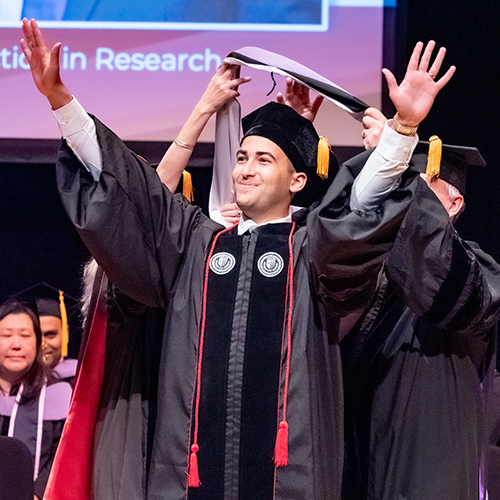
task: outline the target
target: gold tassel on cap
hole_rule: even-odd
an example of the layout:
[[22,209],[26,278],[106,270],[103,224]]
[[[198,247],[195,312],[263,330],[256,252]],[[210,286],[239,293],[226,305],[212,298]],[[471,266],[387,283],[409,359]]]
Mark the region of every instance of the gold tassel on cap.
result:
[[69,336],[68,326],[67,313],[64,301],[64,297],[63,292],[59,289],[59,296],[60,308],[62,327],[62,345],[61,356],[65,358],[68,354],[68,350]]
[[426,170],[426,174],[431,177],[439,177],[442,152],[442,142],[437,135],[433,135],[429,140],[429,146],[428,161]]
[[193,202],[193,192],[192,177],[190,173],[185,170],[183,172],[183,195],[191,202]]
[[324,136],[320,136],[320,139],[318,144],[317,165],[317,173],[322,179],[326,179],[328,177],[329,165],[330,151],[330,147],[327,140]]

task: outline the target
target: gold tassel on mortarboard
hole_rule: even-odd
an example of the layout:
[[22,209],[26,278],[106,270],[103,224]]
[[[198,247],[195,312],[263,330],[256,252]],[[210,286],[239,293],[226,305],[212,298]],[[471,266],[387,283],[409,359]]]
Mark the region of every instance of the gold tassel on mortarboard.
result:
[[326,179],[328,177],[329,165],[330,151],[330,147],[327,140],[324,136],[320,136],[320,139],[318,144],[317,165],[317,173],[322,179]]
[[193,202],[193,192],[192,177],[190,173],[185,170],[183,172],[183,195],[191,202]]
[[426,170],[426,174],[431,177],[439,177],[442,152],[442,142],[437,135],[433,135],[429,140],[429,146],[428,161]]
[[62,347],[61,354],[64,358],[68,355],[68,351],[69,335],[68,326],[67,313],[64,301],[64,296],[63,292],[59,289],[59,296],[60,308],[62,327]]

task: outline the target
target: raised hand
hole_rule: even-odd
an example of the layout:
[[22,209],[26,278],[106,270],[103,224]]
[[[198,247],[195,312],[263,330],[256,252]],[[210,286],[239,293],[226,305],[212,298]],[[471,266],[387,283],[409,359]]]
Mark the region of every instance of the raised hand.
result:
[[423,43],[417,42],[410,59],[404,79],[398,87],[394,74],[387,69],[382,70],[386,78],[389,90],[389,95],[397,111],[395,118],[403,125],[411,127],[417,126],[427,115],[437,94],[448,83],[455,71],[455,66],[451,66],[439,80],[435,80],[441,66],[447,50],[443,47],[440,48],[432,65],[428,70],[430,61],[435,45],[435,41],[429,41],[422,55]]
[[364,115],[362,121],[363,127],[362,136],[364,148],[367,149],[377,146],[378,143],[382,134],[383,129],[387,119],[378,109],[371,107],[364,112]]
[[293,80],[291,77],[287,77],[286,82],[285,96],[281,93],[277,93],[277,102],[281,104],[285,104],[289,106],[302,116],[313,122],[324,99],[324,96],[318,95],[312,103],[310,99],[309,88],[306,86]]
[[36,85],[40,92],[47,97],[53,109],[56,109],[69,103],[73,98],[63,83],[60,76],[60,68],[59,57],[61,44],[57,43],[50,49],[46,43],[44,38],[35,20],[28,21],[25,17],[22,26],[24,37],[21,41],[21,46],[25,56],[30,66],[31,72]]
[[198,104],[200,111],[212,115],[220,109],[224,103],[231,99],[239,96],[238,86],[248,82],[252,79],[249,77],[236,77],[240,67],[223,63],[218,69],[210,81],[205,91]]

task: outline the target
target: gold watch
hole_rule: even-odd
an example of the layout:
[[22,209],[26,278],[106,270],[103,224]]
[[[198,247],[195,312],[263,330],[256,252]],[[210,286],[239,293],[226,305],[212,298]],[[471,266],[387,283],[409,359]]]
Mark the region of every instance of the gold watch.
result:
[[388,121],[388,125],[396,132],[406,136],[415,136],[417,132],[418,126],[419,125],[413,126],[414,127],[404,125],[398,122],[396,118],[394,116],[394,118]]

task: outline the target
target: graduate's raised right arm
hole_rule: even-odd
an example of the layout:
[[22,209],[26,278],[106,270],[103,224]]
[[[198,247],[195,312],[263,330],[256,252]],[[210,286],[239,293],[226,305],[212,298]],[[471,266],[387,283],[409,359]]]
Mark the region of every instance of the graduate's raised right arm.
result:
[[97,140],[94,122],[71,94],[62,80],[60,74],[60,53],[61,43],[56,43],[51,49],[47,44],[35,20],[28,21],[25,17],[23,21],[23,31],[24,37],[21,41],[22,49],[29,64],[36,87],[46,97],[50,104],[60,128],[63,137],[81,162],[91,174],[94,180],[98,180],[102,169],[100,152]]
[[193,229],[200,223],[201,212],[182,199],[173,196],[162,184],[155,170],[129,150],[119,138],[97,120],[93,120],[77,103],[61,80],[59,73],[59,44],[49,49],[35,21],[23,20],[24,37],[22,44],[37,87],[47,98],[57,114],[70,113],[69,122],[75,121],[77,128],[90,122],[95,131],[97,138],[94,145],[102,158],[101,169],[94,171],[83,161],[92,176],[82,167],[82,157],[73,149],[72,136],[66,139],[59,152],[56,173],[60,197],[68,216],[85,244],[109,277],[124,293],[143,304],[164,307],[173,286]]
[[70,103],[73,98],[71,94],[61,80],[59,58],[61,45],[58,41],[51,49],[47,44],[35,20],[28,21],[25,17],[22,26],[24,37],[21,41],[22,50],[30,66],[33,78],[38,89],[48,100],[54,110],[62,107]]

